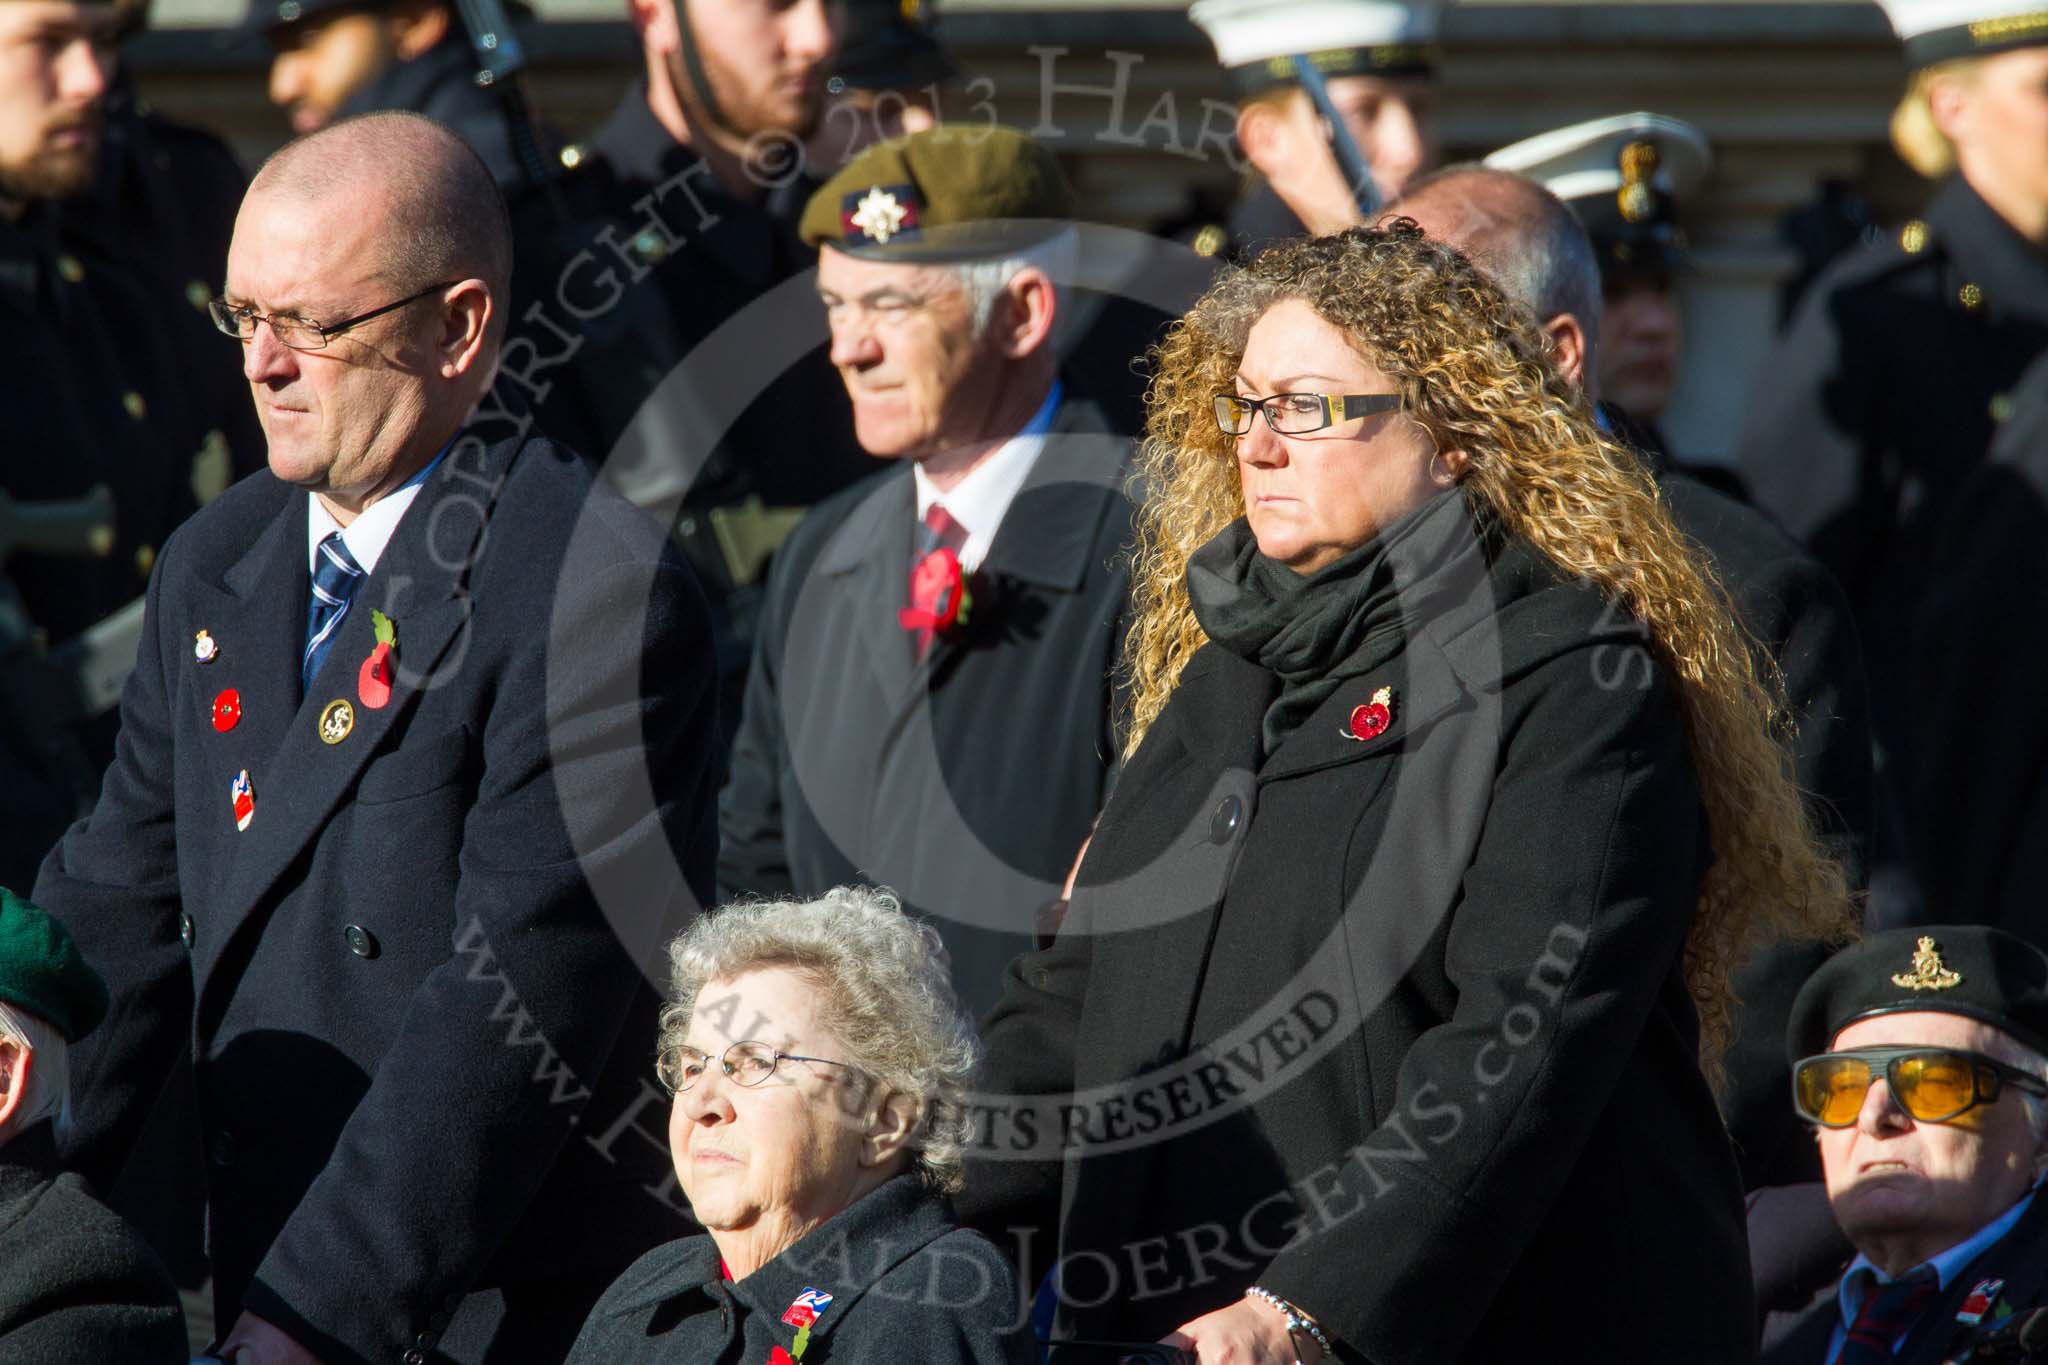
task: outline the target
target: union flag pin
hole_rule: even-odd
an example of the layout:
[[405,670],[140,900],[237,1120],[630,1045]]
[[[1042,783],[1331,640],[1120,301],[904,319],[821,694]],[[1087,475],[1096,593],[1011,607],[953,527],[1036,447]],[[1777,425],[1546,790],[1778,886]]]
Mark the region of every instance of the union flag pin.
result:
[[1391,686],[1382,686],[1373,693],[1369,703],[1354,708],[1344,731],[1346,737],[1362,742],[1377,738],[1389,728],[1394,715],[1395,695]]
[[253,790],[247,770],[241,770],[231,784],[232,806],[238,831],[246,831],[252,822],[254,809]]

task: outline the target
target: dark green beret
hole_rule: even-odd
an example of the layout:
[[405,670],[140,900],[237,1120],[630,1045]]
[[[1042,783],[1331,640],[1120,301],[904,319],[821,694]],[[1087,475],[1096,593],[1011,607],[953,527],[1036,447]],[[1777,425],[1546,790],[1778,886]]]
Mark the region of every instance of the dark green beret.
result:
[[1994,1026],[2038,1052],[2048,1055],[2048,954],[2020,938],[1988,926],[1950,925],[1893,930],[1875,934],[1837,954],[1811,976],[1795,1000],[1788,1029],[1787,1052],[1793,1061],[1828,1050],[1836,1034],[1858,1020],[1895,1013],[1927,1011],[1961,1015]]
[[1074,193],[1052,154],[1020,130],[998,126],[945,125],[869,146],[822,186],[808,202],[799,227],[803,241],[810,246],[828,245],[861,258],[897,261],[963,260],[1009,255],[1043,241],[1069,225],[1075,210]]
[[76,1042],[97,1027],[106,1014],[110,998],[103,980],[84,960],[66,929],[49,915],[4,887],[0,887],[0,1002],[34,1016],[55,1029],[68,1042]]

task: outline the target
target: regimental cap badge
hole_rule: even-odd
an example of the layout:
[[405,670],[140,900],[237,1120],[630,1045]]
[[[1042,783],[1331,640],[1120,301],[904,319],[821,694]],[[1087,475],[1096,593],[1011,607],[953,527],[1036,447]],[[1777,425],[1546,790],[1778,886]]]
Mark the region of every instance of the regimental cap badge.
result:
[[863,192],[843,195],[841,216],[848,243],[856,245],[886,245],[894,239],[915,239],[920,229],[920,205],[915,188],[908,184],[870,186]]
[[1638,139],[1625,145],[1620,156],[1621,185],[1617,193],[1618,206],[1625,222],[1633,223],[1642,222],[1654,214],[1656,206],[1655,195],[1651,183],[1661,163],[1661,156],[1655,143]]
[[1911,972],[1894,973],[1891,979],[1894,986],[1915,991],[1939,991],[1953,988],[1961,984],[1963,977],[1958,973],[1947,968],[1940,955],[1939,946],[1933,937],[1920,936],[1912,960]]

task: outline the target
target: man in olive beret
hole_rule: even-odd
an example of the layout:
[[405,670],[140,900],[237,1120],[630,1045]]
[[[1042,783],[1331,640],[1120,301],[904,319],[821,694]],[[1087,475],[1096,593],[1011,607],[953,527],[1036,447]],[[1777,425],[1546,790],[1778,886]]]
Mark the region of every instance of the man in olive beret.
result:
[[150,1365],[187,1359],[183,1314],[170,1277],[137,1233],[93,1198],[80,1176],[57,1173],[55,1131],[69,1120],[67,1048],[98,1025],[108,1008],[108,991],[60,924],[4,887],[0,887],[0,1360],[53,1365]]
[[1817,1132],[1829,1205],[1857,1252],[1837,1283],[1787,1325],[1766,1327],[1766,1365],[1884,1362],[1918,1365],[1957,1358],[1980,1334],[2023,1327],[2013,1316],[2048,1301],[2048,1204],[2035,1196],[2048,1167],[2048,954],[1998,929],[1979,926],[1936,926],[1879,933],[1830,960],[1808,980],[1795,1003],[1788,1030],[1795,1107]]
[[939,921],[961,995],[977,1009],[994,1003],[1003,966],[1032,945],[1038,911],[1052,900],[1100,805],[1114,742],[1111,681],[1130,588],[1117,551],[1129,541],[1131,508],[1122,490],[1130,442],[1060,368],[1054,345],[1078,251],[1071,189],[1051,154],[1015,129],[947,126],[871,146],[816,192],[801,219],[803,240],[819,249],[816,283],[861,446],[889,466],[816,507],[778,555],[764,608],[729,783],[722,797],[720,881],[724,891],[811,897],[845,881],[884,884]]

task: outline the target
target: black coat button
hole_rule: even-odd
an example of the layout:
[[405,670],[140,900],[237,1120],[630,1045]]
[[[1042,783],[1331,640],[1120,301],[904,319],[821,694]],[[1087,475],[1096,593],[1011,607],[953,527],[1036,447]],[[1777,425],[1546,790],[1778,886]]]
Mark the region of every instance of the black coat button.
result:
[[215,1166],[224,1169],[234,1167],[238,1158],[238,1146],[231,1132],[224,1129],[214,1134],[210,1146],[211,1158]]
[[379,951],[379,946],[374,936],[360,925],[350,924],[345,927],[344,936],[350,950],[362,958],[369,959],[376,957]]
[[179,922],[179,933],[182,943],[188,950],[193,947],[196,939],[196,926],[190,914],[181,914]]
[[1227,844],[1234,836],[1243,821],[1244,804],[1240,797],[1230,794],[1220,802],[1213,813],[1209,837],[1214,844]]
[[433,1332],[421,1332],[416,1337],[415,1346],[422,1350],[431,1350],[439,1338]]
[[402,1365],[426,1365],[426,1356],[420,1349],[410,1349],[401,1357]]

